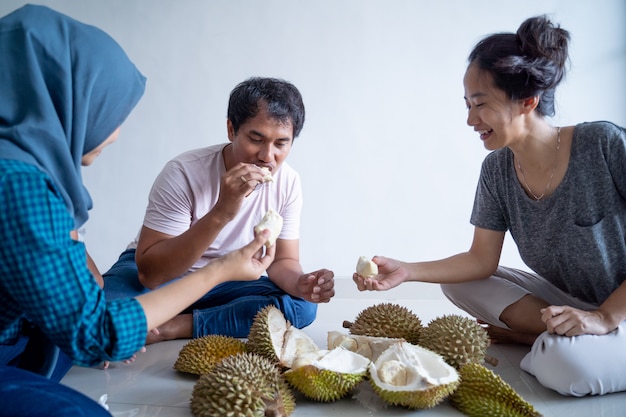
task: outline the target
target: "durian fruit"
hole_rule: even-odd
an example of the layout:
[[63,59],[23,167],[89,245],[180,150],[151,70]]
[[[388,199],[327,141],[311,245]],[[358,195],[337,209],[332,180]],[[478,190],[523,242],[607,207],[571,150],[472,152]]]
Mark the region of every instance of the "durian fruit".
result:
[[357,274],[365,278],[369,278],[378,274],[378,265],[376,264],[370,259],[364,256],[360,256],[357,261],[356,270]]
[[443,356],[448,363],[458,369],[461,366],[467,363],[483,363],[485,359],[487,349],[489,346],[489,337],[487,331],[474,320],[460,315],[449,314],[434,319],[422,330],[419,344]]
[[283,417],[291,415],[295,408],[295,399],[291,390],[278,369],[271,360],[252,353],[243,353],[228,357],[214,366],[212,370],[200,377],[194,386],[191,396],[190,406],[193,416],[198,417],[233,416],[260,416]]
[[265,357],[277,363],[283,368],[290,368],[292,363],[295,358],[309,352],[317,352],[320,348],[316,344],[312,338],[303,331],[291,325],[280,310],[273,305],[268,305],[259,311],[256,315],[251,326],[247,342],[248,351],[256,353]]
[[370,361],[365,357],[341,347],[330,350],[321,350],[317,352],[317,358],[308,353],[303,357],[299,357],[294,360],[291,369],[284,372],[284,377],[290,385],[309,399],[320,402],[328,402],[335,401],[344,397],[349,393],[361,382],[365,379]]
[[247,351],[246,344],[244,341],[233,337],[220,335],[209,335],[193,339],[183,346],[173,367],[177,370],[182,372],[200,375],[208,372],[215,364],[220,362],[226,357]]
[[419,342],[421,332],[423,327],[420,318],[407,308],[393,303],[382,303],[368,307],[360,312],[357,316],[354,322],[344,322],[344,327],[348,328],[350,333],[356,335],[362,335],[378,337],[397,338],[401,338],[410,343],[415,344]]
[[327,347],[329,350],[340,346],[344,348],[357,353],[371,360],[375,361],[383,351],[393,344],[405,340],[400,338],[392,338],[368,336],[347,334],[337,331],[329,331],[327,337]]
[[283,219],[281,215],[277,212],[272,209],[269,209],[261,220],[254,228],[254,233],[259,233],[268,228],[270,234],[265,244],[265,246],[268,248],[274,245],[282,229]]
[[441,402],[451,394],[459,384],[460,378],[455,368],[446,363],[443,357],[423,347],[405,342],[398,342],[383,352],[376,361],[371,362],[369,368],[369,379],[373,389],[380,397],[384,401],[390,404],[416,409],[432,408]]
[[460,368],[461,383],[455,392],[449,398],[451,404],[460,411],[471,417],[541,417],[540,413],[529,403],[522,398],[515,390],[498,375],[481,364],[475,363],[468,363]]
[[264,175],[262,179],[262,183],[271,182],[272,182],[274,181],[273,177],[269,168],[265,167],[261,167],[261,169],[264,173]]

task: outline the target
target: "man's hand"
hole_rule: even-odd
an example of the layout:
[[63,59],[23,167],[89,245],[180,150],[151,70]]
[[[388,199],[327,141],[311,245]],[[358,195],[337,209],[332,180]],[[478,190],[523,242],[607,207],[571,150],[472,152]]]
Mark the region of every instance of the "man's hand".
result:
[[404,268],[403,263],[394,259],[382,257],[383,256],[375,256],[372,260],[378,267],[378,275],[367,278],[361,276],[356,273],[353,274],[353,280],[356,284],[359,291],[370,290],[382,291],[390,289],[397,286],[408,278],[408,271]]
[[302,298],[308,301],[316,303],[324,303],[329,302],[331,298],[335,295],[334,284],[334,273],[326,269],[322,269],[308,274],[303,274],[298,277],[298,288]]
[[221,179],[219,195],[218,200],[213,210],[215,210],[222,214],[225,218],[233,219],[239,211],[244,198],[254,191],[257,186],[266,181],[267,172],[260,167],[253,164],[239,163],[223,175]]

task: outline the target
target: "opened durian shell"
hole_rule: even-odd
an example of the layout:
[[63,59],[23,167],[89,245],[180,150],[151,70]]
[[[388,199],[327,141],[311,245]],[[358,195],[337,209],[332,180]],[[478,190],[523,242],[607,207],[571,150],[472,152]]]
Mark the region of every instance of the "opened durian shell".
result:
[[301,330],[291,325],[280,310],[273,305],[269,305],[258,312],[253,321],[249,334],[247,342],[247,347],[248,351],[256,353],[273,361],[283,368],[291,368],[292,363],[295,358],[309,352],[316,352],[320,349],[311,337]]
[[434,407],[450,395],[456,388],[460,381],[459,375],[455,369],[444,361],[441,356],[425,348],[405,342],[398,342],[383,352],[376,361],[370,363],[369,370],[369,379],[373,389],[385,402],[394,405],[402,406],[412,409],[421,409]]
[[361,382],[365,379],[370,361],[363,356],[341,347],[330,350],[320,350],[314,355],[309,353],[294,360],[291,369],[284,372],[285,378],[291,386],[308,398],[320,402],[328,402],[335,401],[344,397],[349,393]]

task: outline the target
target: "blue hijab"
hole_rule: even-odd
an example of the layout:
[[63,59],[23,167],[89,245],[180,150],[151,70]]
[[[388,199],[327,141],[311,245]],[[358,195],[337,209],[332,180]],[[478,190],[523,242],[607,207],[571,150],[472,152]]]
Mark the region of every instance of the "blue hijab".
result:
[[108,35],[96,27],[84,24],[43,6],[27,5],[0,19],[0,158],[20,160],[38,167],[49,175],[63,195],[68,210],[75,220],[76,228],[85,223],[92,205],[91,199],[82,182],[81,169],[82,156],[99,146],[122,124],[144,93],[145,79],[118,44]]

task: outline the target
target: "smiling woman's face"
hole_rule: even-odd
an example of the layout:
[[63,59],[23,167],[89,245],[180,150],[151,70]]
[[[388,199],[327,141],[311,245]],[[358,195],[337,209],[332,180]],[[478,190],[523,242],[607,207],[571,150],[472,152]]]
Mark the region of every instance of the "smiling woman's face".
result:
[[108,138],[97,147],[91,151],[83,155],[81,161],[81,166],[88,166],[92,164],[95,159],[99,156],[102,151],[104,147],[116,141],[118,137],[120,130],[119,126]]
[[468,68],[464,77],[465,99],[468,112],[467,124],[479,133],[485,147],[489,150],[493,150],[508,146],[516,135],[517,129],[516,123],[520,112],[519,103],[510,100],[504,91],[496,87],[490,73],[482,70],[475,64],[471,64]]

